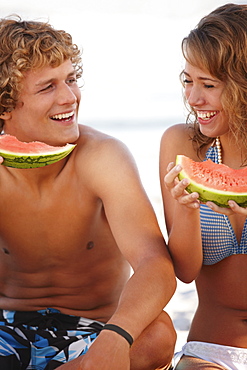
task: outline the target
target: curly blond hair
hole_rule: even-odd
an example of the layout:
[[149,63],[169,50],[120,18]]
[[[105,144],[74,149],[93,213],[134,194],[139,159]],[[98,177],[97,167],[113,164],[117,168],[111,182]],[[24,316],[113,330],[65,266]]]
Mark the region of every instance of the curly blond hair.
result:
[[[225,85],[221,101],[223,108],[227,115],[229,120],[229,127],[237,143],[241,142],[244,148],[247,148],[247,5],[226,4],[226,5],[219,7],[208,15],[201,19],[196,28],[190,32],[188,36],[183,39],[182,44],[182,51],[185,58],[189,63],[202,69],[209,71],[211,75],[224,82]],[[214,140],[214,138],[209,138],[201,134],[197,122],[197,116],[195,111],[190,107],[188,107],[189,111],[187,122],[194,124],[194,129],[193,140],[200,149]]]
[[[48,65],[56,68],[66,60],[71,60],[76,72],[78,79],[82,74],[82,70],[81,53],[77,45],[73,44],[71,35],[63,30],[55,30],[49,23],[33,21],[22,21],[18,15],[11,17],[0,19],[0,114],[12,111],[15,107],[17,102],[24,73],[32,69],[36,69],[44,67]],[[4,121],[0,119],[0,130],[2,130]]]

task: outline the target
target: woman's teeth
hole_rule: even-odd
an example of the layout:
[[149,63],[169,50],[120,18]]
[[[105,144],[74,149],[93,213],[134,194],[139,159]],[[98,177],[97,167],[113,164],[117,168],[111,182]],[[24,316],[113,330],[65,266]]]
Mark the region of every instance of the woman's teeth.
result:
[[216,111],[212,112],[197,112],[198,119],[199,118],[205,120],[209,120],[211,118],[216,115]]

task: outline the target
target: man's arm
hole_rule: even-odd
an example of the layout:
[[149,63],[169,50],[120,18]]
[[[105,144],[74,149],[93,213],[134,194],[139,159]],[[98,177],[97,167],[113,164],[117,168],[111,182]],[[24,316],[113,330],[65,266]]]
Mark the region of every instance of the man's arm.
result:
[[115,140],[109,140],[102,151],[100,164],[102,176],[97,183],[99,193],[104,205],[106,215],[114,237],[122,253],[132,266],[134,272],[122,293],[117,310],[109,322],[120,326],[127,331],[136,339],[140,334],[160,313],[174,293],[176,282],[172,263],[151,204],[142,186],[134,160],[126,147],[121,143]]
[[[136,340],[141,333],[160,315],[175,291],[176,281],[173,266],[162,234],[159,227],[154,211],[141,183],[135,161],[124,144],[112,138],[108,138],[100,141],[96,146],[94,159],[88,165],[94,175],[90,177],[90,188],[102,202],[112,233],[121,252],[132,267],[134,272],[124,288],[119,301],[117,309],[108,322],[124,329]],[[101,370],[107,370],[111,369],[126,370],[130,369],[130,346],[126,339],[114,331],[103,330],[85,355],[61,367],[61,369],[68,369],[98,370],[100,364]]]

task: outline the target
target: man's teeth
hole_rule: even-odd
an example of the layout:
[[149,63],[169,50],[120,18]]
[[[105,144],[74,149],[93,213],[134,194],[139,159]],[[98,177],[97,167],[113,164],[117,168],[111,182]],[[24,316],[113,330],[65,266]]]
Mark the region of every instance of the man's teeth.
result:
[[53,116],[52,119],[59,119],[59,120],[63,119],[67,119],[73,116],[74,112],[69,112],[71,113],[58,114]]
[[199,118],[200,118],[204,120],[208,120],[215,115],[216,115],[216,111],[212,112],[197,112],[198,119]]

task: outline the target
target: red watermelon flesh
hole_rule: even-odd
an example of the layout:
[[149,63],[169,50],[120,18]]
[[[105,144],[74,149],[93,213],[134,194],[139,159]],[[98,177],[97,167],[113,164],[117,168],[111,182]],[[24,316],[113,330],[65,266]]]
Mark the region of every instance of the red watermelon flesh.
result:
[[5,134],[0,136],[0,154],[4,159],[3,165],[10,167],[21,168],[34,168],[43,167],[50,164],[57,162],[65,157],[75,148],[76,144],[67,144],[64,146],[51,146],[39,141],[27,142],[21,142],[15,136]]
[[39,141],[26,142],[22,142],[18,140],[15,136],[4,134],[5,135],[0,135],[0,150],[2,150],[17,153],[25,153],[30,154],[39,153],[52,152],[56,152],[60,148],[65,148],[63,147],[57,147],[51,146]]
[[179,179],[187,178],[190,182],[187,188],[188,192],[198,192],[201,202],[212,201],[221,206],[228,206],[228,200],[233,200],[243,206],[247,205],[247,167],[235,170],[223,164],[217,164],[210,160],[210,159],[203,162],[196,162],[186,156],[178,155],[175,163],[182,165],[182,170],[179,175]]

